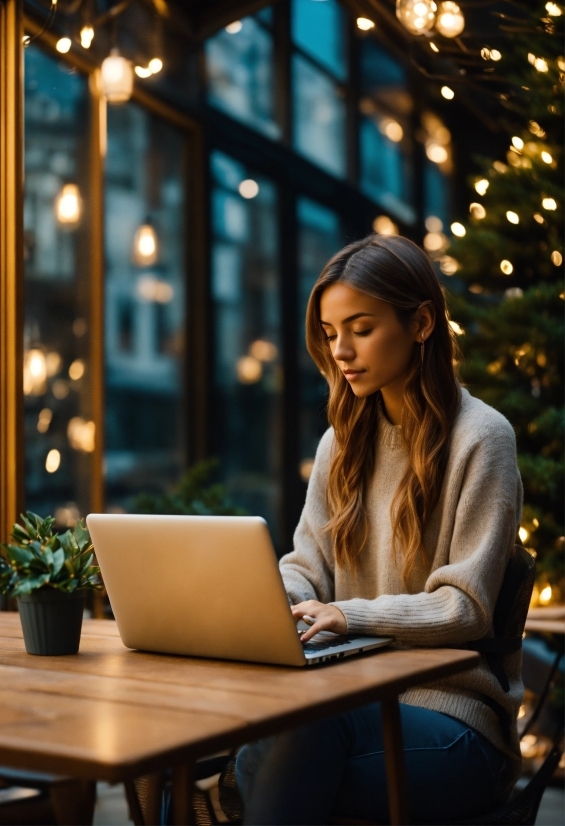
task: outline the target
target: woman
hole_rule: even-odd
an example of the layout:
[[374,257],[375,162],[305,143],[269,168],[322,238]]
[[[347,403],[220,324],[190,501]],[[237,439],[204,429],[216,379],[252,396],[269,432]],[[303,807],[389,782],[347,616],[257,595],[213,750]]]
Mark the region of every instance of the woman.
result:
[[[344,248],[330,260],[314,285],[307,310],[306,328],[309,353],[329,381],[328,430],[320,442],[292,552],[282,558],[280,568],[295,619],[308,615],[316,621],[301,639],[306,640],[323,630],[393,636],[404,647],[457,646],[490,633],[494,607],[519,524],[522,497],[513,430],[505,418],[460,387],[453,369],[458,348],[449,325],[443,292],[427,256],[407,238],[372,236]],[[523,692],[519,652],[504,659],[511,690],[506,694],[484,660],[471,671],[406,692],[400,699],[412,821],[447,824],[488,810],[506,797],[520,767],[516,720]],[[247,824],[326,824],[331,814],[388,823],[386,786],[379,705],[374,704],[244,747],[237,758],[237,776]],[[501,721],[507,713],[512,721],[511,732]]]

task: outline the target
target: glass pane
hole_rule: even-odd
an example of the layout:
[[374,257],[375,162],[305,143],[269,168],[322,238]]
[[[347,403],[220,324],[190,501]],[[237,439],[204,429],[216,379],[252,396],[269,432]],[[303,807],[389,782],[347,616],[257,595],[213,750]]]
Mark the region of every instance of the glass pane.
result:
[[281,358],[280,280],[278,267],[277,192],[271,180],[253,174],[242,165],[216,151],[212,156],[213,193],[212,200],[213,247],[212,252],[212,291],[215,310],[215,436],[216,452],[221,462],[222,475],[232,500],[246,509],[249,514],[262,516],[267,520],[276,543],[280,544],[281,408],[282,373]]
[[372,38],[363,38],[359,44],[360,54],[360,83],[362,96],[367,97],[382,104],[387,109],[399,114],[407,114],[412,110],[413,102],[407,88],[407,80],[405,67]]
[[241,21],[241,29],[233,24],[208,40],[205,45],[206,66],[209,102],[239,120],[273,138],[279,137],[279,129],[275,121],[274,108],[273,41],[271,34],[252,17],[248,17]]
[[108,109],[108,152],[106,166],[105,218],[106,268],[106,436],[105,467],[107,508],[112,512],[130,508],[136,494],[142,491],[159,492],[177,479],[184,460],[183,349],[183,328],[185,316],[185,298],[183,268],[184,207],[183,166],[184,137],[182,133],[134,104]]
[[25,50],[25,197],[24,210],[25,254],[25,303],[24,360],[26,495],[26,507],[42,515],[54,514],[60,526],[70,525],[90,510],[90,484],[95,435],[91,408],[89,342],[89,288],[87,216],[89,204],[87,191],[89,114],[87,79],[44,54],[33,45]]
[[[409,205],[412,200],[409,159],[403,151],[402,140],[403,130],[398,121],[375,113],[372,117],[362,117],[360,123],[360,188],[370,197],[405,222],[412,223],[416,217],[414,209]],[[386,136],[388,131],[395,140]]]
[[298,344],[300,379],[300,474],[305,483],[308,480],[319,439],[327,427],[325,408],[327,397],[327,382],[319,372],[306,349],[304,329],[307,303],[313,285],[325,265],[332,255],[345,245],[345,239],[336,213],[306,198],[299,198],[297,208],[298,230],[299,304],[299,340]]
[[292,7],[292,35],[294,43],[336,76],[339,80],[345,80],[347,75],[346,58],[346,44],[347,22],[345,12],[339,4],[333,0],[293,0]]
[[426,161],[424,169],[424,184],[425,190],[424,195],[425,213],[426,217],[435,216],[439,218],[442,222],[444,227],[449,226],[449,180],[442,172],[438,165],[430,161]]
[[328,171],[340,177],[344,177],[346,168],[345,147],[345,134],[346,112],[343,94],[337,84],[307,61],[296,54],[293,59],[294,136],[295,148],[305,156]]

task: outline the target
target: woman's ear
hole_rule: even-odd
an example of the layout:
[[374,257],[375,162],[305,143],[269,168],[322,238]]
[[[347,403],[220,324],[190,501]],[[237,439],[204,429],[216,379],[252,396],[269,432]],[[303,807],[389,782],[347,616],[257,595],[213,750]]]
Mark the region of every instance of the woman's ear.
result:
[[426,341],[434,330],[436,317],[435,308],[432,302],[424,302],[416,311],[415,318],[417,325],[416,341],[419,342]]

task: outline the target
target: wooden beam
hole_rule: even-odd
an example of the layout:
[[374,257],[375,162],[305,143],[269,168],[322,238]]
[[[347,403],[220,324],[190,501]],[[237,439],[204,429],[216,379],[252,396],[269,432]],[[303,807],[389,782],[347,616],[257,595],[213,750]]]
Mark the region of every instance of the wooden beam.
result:
[[23,48],[22,44],[23,30],[22,0],[0,0],[0,540],[7,541],[12,526],[23,507],[23,475],[24,471],[23,436]]

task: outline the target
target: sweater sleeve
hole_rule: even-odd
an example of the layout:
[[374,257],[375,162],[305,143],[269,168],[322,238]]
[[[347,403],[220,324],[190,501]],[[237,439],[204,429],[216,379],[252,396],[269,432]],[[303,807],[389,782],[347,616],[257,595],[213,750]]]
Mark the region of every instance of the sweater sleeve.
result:
[[334,565],[329,538],[323,528],[329,519],[326,502],[326,489],[331,457],[331,448],[333,441],[333,430],[329,429],[322,438],[318,447],[307,491],[306,500],[301,517],[294,535],[294,550],[281,558],[279,565],[286,591],[292,604],[312,599],[327,603],[335,596],[334,587]]
[[449,549],[449,563],[431,570],[422,593],[382,595],[373,600],[353,599],[334,603],[346,617],[349,632],[388,634],[404,643],[417,646],[455,645],[482,637],[490,631],[494,608],[509,557],[514,545],[521,512],[522,488],[517,468],[514,432],[508,422],[501,417],[483,433],[461,460],[460,476],[462,480]]

